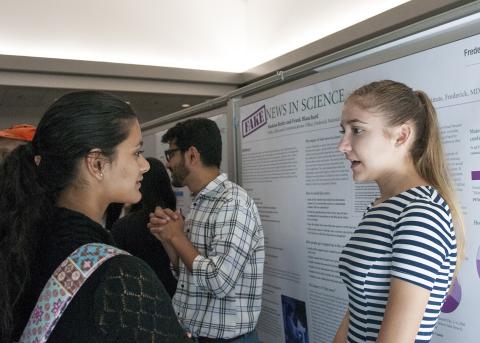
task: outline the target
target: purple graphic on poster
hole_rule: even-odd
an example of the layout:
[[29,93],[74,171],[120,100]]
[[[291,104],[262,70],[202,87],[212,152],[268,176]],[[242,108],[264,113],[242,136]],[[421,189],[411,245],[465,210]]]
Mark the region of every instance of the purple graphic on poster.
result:
[[267,124],[267,112],[266,110],[265,105],[258,109],[252,114],[250,115],[246,118],[242,120],[242,136],[245,137],[249,135],[261,127]]
[[477,253],[476,261],[477,269],[477,271],[480,278],[480,245]]
[[462,295],[462,292],[460,284],[455,279],[454,282],[453,287],[451,291],[451,292],[447,297],[441,309],[442,313],[450,313],[456,310],[456,309],[460,303]]
[[471,179],[474,180],[480,180],[480,171],[472,171],[471,174]]

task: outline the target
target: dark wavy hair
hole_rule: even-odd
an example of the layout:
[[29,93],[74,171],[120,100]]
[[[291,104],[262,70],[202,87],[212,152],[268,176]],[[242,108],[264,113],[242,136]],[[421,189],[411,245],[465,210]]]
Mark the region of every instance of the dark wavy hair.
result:
[[192,146],[196,147],[200,154],[201,160],[205,166],[214,166],[220,169],[222,154],[222,144],[220,130],[215,122],[206,118],[193,118],[182,122],[177,123],[176,125],[168,130],[162,138],[162,143],[175,143],[182,152],[186,151]]
[[39,229],[47,229],[38,224],[50,216],[59,196],[67,187],[79,182],[77,172],[79,161],[93,149],[100,149],[107,158],[113,159],[117,145],[126,139],[133,121],[136,117],[130,106],[123,101],[107,93],[92,91],[82,91],[65,95],[51,105],[41,119],[32,143],[20,146],[11,153],[0,166],[0,274],[2,278],[0,288],[0,342],[10,341],[13,327],[13,310],[30,278],[30,267],[35,259],[38,241],[46,234]]
[[166,169],[162,162],[155,158],[150,157],[146,159],[150,165],[149,171],[144,174],[140,190],[142,197],[140,202],[132,206],[131,211],[136,211],[141,209],[148,215],[151,211],[152,213],[157,205],[163,208],[169,208],[176,211],[176,198],[171,185],[171,181]]
[[[140,190],[142,197],[141,201],[131,206],[129,214],[143,209],[147,221],[148,222],[149,213],[153,212],[156,206],[176,210],[176,198],[171,185],[171,181],[165,167],[161,161],[155,158],[150,157],[146,159],[150,165],[150,170],[143,174],[143,178]],[[106,209],[105,228],[110,231],[117,220],[119,220],[124,204],[118,203],[111,203]]]

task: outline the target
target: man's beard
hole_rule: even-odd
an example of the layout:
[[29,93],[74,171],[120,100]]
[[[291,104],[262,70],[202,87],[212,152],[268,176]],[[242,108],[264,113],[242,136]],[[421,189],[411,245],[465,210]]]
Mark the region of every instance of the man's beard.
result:
[[172,185],[175,187],[184,187],[185,178],[189,175],[190,171],[189,170],[185,165],[184,160],[182,160],[181,164],[177,165],[176,167],[171,169],[172,181]]

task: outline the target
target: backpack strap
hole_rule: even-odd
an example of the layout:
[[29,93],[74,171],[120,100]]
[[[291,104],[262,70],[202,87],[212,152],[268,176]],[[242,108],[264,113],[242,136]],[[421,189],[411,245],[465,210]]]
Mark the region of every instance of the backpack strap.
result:
[[99,243],[88,243],[78,248],[63,261],[56,269],[45,285],[31,314],[28,322],[18,343],[42,343],[46,341],[55,327],[68,305],[84,283],[93,273],[97,269],[105,262],[111,258],[118,255],[129,255],[127,252],[105,244]]

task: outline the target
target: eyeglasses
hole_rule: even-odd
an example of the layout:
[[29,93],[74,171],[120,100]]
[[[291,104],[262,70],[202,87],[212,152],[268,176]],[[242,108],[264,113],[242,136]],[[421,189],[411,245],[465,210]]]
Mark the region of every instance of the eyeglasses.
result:
[[175,148],[171,149],[165,150],[165,153],[166,161],[169,162],[173,156],[175,152],[181,150],[180,148]]

